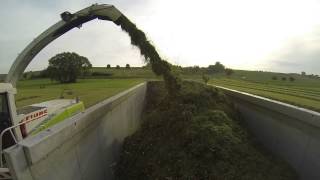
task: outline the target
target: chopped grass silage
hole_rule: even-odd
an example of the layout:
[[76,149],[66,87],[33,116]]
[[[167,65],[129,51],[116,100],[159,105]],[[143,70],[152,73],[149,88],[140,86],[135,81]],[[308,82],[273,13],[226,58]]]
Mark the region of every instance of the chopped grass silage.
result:
[[174,99],[168,99],[167,91],[161,82],[148,83],[147,101],[146,108],[143,117],[143,123],[141,128],[134,134],[126,139],[124,143],[120,159],[115,170],[116,179],[122,180],[127,179],[133,180],[174,179],[216,179],[227,180],[234,179],[238,180],[245,179],[256,179],[263,180],[267,179],[278,180],[297,179],[295,172],[283,161],[277,158],[255,144],[253,139],[244,126],[239,115],[225,95],[215,88],[192,82],[181,82],[181,93]]
[[138,47],[142,56],[144,57],[145,61],[150,63],[153,71],[157,76],[162,75],[166,84],[166,88],[168,89],[169,95],[174,96],[179,92],[180,88],[180,82],[179,78],[174,75],[171,71],[170,64],[166,61],[162,59],[156,50],[156,49],[147,38],[144,32],[137,28],[136,25],[131,22],[126,16],[122,15],[115,21],[115,24],[119,25],[122,29],[123,30],[129,34],[131,40],[131,44]]

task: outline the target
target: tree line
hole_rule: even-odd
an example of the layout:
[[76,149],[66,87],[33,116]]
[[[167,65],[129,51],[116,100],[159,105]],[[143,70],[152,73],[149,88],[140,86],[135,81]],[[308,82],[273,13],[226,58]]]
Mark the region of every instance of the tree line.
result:
[[[88,58],[81,56],[76,53],[72,52],[64,52],[60,53],[49,59],[49,64],[47,68],[39,73],[27,72],[23,74],[23,79],[44,78],[49,78],[52,80],[57,81],[61,83],[72,83],[76,82],[79,77],[84,78],[88,76],[112,76],[112,73],[107,71],[105,72],[98,72],[92,71],[92,65]],[[171,64],[169,64],[173,70],[178,69],[181,73],[186,74],[194,75],[198,74],[202,75],[202,78],[205,83],[209,82],[210,77],[216,74],[224,74],[228,77],[234,74],[234,70],[230,68],[225,67],[221,62],[217,61],[215,64],[204,67],[195,66],[187,67],[176,66]],[[273,80],[292,81],[296,80],[293,76],[287,77],[278,77],[275,75],[270,78]],[[113,68],[116,69],[122,69],[119,65],[112,67],[109,63],[104,68],[109,69]],[[147,69],[151,69],[151,65],[148,63],[141,68]],[[127,69],[131,69],[130,64],[126,64],[123,68]],[[303,76],[310,77],[304,71],[300,74]]]
[[[103,72],[90,72],[92,65],[88,58],[81,56],[74,52],[64,52],[56,55],[49,59],[49,64],[47,68],[39,73],[29,72],[24,73],[23,76],[24,79],[45,78],[49,78],[52,80],[57,81],[61,83],[72,83],[76,82],[79,77],[83,78],[87,76],[111,76],[113,73]],[[200,73],[204,75],[210,75],[220,73],[224,73],[228,76],[232,75],[235,72],[231,69],[225,67],[221,62],[216,62],[214,65],[210,65],[206,68],[200,68],[199,66],[189,67],[182,68],[184,72],[189,73]],[[113,67],[109,64],[107,64],[105,69],[109,69],[113,68],[118,69],[122,68],[118,65]],[[148,62],[143,68],[151,68],[151,66]],[[124,68],[127,69],[131,68],[130,64],[126,64]],[[173,69],[178,67],[173,65],[169,64]]]
[[[109,76],[113,74],[108,73],[94,72],[90,72],[92,65],[88,58],[81,56],[76,53],[72,52],[64,52],[60,53],[49,59],[49,63],[48,67],[44,70],[37,74],[32,72],[32,71],[24,73],[23,76],[24,79],[43,78],[49,78],[53,80],[57,81],[61,83],[72,83],[76,82],[79,77],[94,76]],[[125,66],[126,70],[131,68],[130,64],[126,64]],[[116,65],[114,69],[121,69],[120,65]],[[110,64],[107,64],[106,68],[110,69],[112,68]]]

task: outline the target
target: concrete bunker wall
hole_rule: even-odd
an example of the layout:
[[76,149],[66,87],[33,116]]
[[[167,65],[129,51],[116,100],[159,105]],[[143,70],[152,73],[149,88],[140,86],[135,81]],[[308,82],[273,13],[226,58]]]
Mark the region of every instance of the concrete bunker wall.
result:
[[229,96],[233,99],[236,104],[237,108],[243,116],[249,128],[249,129],[262,144],[273,152],[287,161],[298,173],[301,179],[310,180],[320,180],[320,113],[308,110],[265,98],[225,88],[219,87]]
[[101,180],[112,179],[113,175],[112,169],[119,156],[121,145],[125,137],[132,134],[139,127],[141,115],[144,106],[146,91],[146,83],[143,83],[128,90],[110,98],[94,106],[89,108],[82,113],[70,118],[35,136],[26,139],[5,151],[5,157],[11,172],[17,180],[23,180],[90,180]]

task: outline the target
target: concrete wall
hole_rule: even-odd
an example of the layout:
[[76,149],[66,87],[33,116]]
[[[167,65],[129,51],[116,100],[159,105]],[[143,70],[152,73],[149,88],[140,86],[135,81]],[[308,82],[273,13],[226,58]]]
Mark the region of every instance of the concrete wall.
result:
[[260,142],[276,154],[283,158],[292,165],[300,175],[300,179],[311,180],[320,180],[320,113],[308,110],[276,101],[225,88],[219,87],[234,100],[238,109],[242,114],[250,129]]
[[5,151],[5,157],[12,174],[14,175],[15,179],[22,180],[104,180],[113,179],[113,167],[118,158],[121,146],[124,138],[136,131],[139,126],[141,114],[145,102],[146,86],[145,82],[91,107],[84,112],[62,122],[49,129],[34,136],[26,139]]

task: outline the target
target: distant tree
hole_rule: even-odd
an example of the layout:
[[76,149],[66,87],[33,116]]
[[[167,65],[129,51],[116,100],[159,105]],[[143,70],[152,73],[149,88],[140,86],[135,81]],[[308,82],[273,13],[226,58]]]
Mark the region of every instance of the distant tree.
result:
[[229,76],[233,74],[234,72],[232,69],[228,68],[226,68],[225,71],[226,75]]
[[104,77],[108,76],[112,76],[112,73],[108,72],[101,72],[97,71],[99,72],[92,72],[91,76],[104,76]]
[[28,75],[27,73],[23,73],[23,79],[27,79]]
[[31,79],[34,79],[35,76],[33,71],[30,71],[29,73],[29,77],[27,78]]
[[204,74],[202,74],[202,79],[205,84],[207,84],[210,79],[209,76],[208,76]]
[[280,78],[283,80],[281,81],[286,81],[288,79],[285,77]]
[[194,67],[193,65],[192,71],[195,73],[201,72],[201,68],[197,65],[195,65]]
[[191,74],[201,73],[202,69],[198,66],[196,65],[194,66],[184,67],[183,66],[182,71],[186,73]]
[[142,68],[151,69],[151,64],[149,62],[145,64]]
[[49,77],[48,71],[49,70],[45,69],[41,71],[39,77],[41,78],[45,78]]
[[110,69],[111,67],[111,65],[109,64],[107,64],[107,69]]
[[303,76],[307,75],[306,74],[306,72],[302,71],[301,74]]
[[130,69],[130,65],[128,64],[126,64],[125,68],[128,69]]
[[215,73],[221,73],[225,71],[225,66],[219,62],[216,62],[215,65],[209,65],[208,68],[208,73],[212,74]]
[[49,65],[47,69],[48,76],[53,80],[57,80],[61,83],[71,83],[76,82],[77,78],[82,75],[85,75],[89,70],[92,66],[88,59],[75,53],[65,52],[58,54],[53,57],[49,60]]
[[309,74],[311,75],[306,75],[307,77],[315,79],[319,77],[318,75],[314,74]]
[[273,76],[272,79],[273,80],[277,80],[279,78],[277,76]]
[[116,65],[116,69],[120,69],[120,66],[118,65]]
[[289,79],[291,82],[295,81],[295,78],[293,77],[289,77]]

